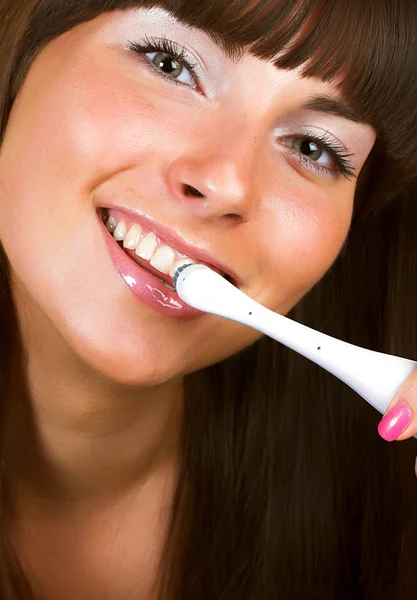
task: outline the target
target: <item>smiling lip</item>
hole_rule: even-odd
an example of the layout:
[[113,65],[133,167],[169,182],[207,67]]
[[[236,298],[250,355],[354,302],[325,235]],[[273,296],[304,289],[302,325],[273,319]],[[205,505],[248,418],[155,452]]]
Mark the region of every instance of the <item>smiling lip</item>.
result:
[[[129,208],[112,206],[105,206],[104,210],[118,213],[123,217],[123,213],[131,223],[135,223],[139,225],[148,232],[153,232],[160,241],[166,243],[179,253],[197,263],[204,264],[222,274],[226,276],[235,286],[240,287],[240,280],[237,275],[229,265],[219,260],[206,251],[190,245],[185,242],[174,232],[145,215]],[[164,276],[162,273],[157,275],[164,280]]]
[[[176,291],[170,289],[146,268],[142,267],[138,261],[143,262],[133,253],[122,249],[104,225],[99,210],[98,219],[112,261],[116,269],[126,286],[143,302],[158,312],[169,317],[179,319],[188,319],[203,315],[203,313],[191,307],[181,300]],[[187,256],[191,255],[193,259],[203,262],[202,253],[195,252],[182,242],[178,243],[175,235],[165,230],[150,219],[124,210],[114,209],[126,213],[130,220],[142,225],[165,241],[171,243],[175,249],[181,252],[188,252]],[[215,269],[221,270],[221,267],[217,267],[218,261]],[[161,273],[161,280],[164,275]]]

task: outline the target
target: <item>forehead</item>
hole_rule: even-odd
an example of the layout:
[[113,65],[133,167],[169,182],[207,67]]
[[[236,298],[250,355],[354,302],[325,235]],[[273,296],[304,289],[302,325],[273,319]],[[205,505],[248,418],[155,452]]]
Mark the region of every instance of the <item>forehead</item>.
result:
[[[186,22],[177,15],[159,6],[148,8],[134,9],[103,14],[92,23],[84,23],[82,30],[95,29],[95,35],[106,32],[106,36],[115,34],[119,38],[134,39],[136,33],[147,38],[170,38],[187,48],[206,65],[211,72],[221,73],[227,60],[247,71],[248,67],[253,67],[250,71],[251,80],[259,76],[258,86],[272,92],[279,82],[280,97],[283,91],[282,84],[287,88],[296,88],[302,97],[309,93],[311,98],[306,109],[340,116],[355,122],[369,123],[365,116],[356,110],[343,95],[340,84],[341,78],[336,77],[328,81],[321,79],[318,75],[306,77],[304,65],[294,66],[285,70],[280,67],[280,52],[275,57],[257,56],[250,46],[231,46],[214,33]],[[259,70],[259,61],[266,62],[268,66],[266,79],[264,69]],[[279,73],[279,77],[272,76]]]
[[[106,13],[134,8],[161,8],[179,19],[185,25],[203,30],[232,56],[239,56],[243,49],[248,50],[256,57],[275,61],[279,69],[301,69],[303,76],[317,78],[337,86],[344,98],[375,127],[392,157],[403,150],[406,142],[414,141],[415,132],[410,125],[412,118],[410,106],[415,107],[415,99],[410,84],[415,78],[416,39],[410,13],[409,0],[389,0],[385,2],[340,0],[197,0],[132,0],[44,0],[35,5],[30,34],[25,39],[19,54],[27,60],[28,56],[47,41],[77,25]],[[22,72],[13,81],[14,94],[22,79]]]
[[[341,93],[370,123],[377,125],[378,119],[374,109],[375,83],[390,92],[392,77],[388,80],[392,67],[392,28],[387,29],[385,10],[380,4],[365,0],[361,2],[320,0],[209,0],[172,0],[119,2],[113,1],[114,8],[128,7],[162,9],[185,25],[203,30],[233,59],[238,59],[245,50],[257,57],[274,61],[280,69],[299,70],[303,76],[317,78],[337,86]],[[170,22],[167,16],[167,29]]]
[[351,51],[358,47],[358,43],[364,33],[369,31],[370,22],[367,18],[367,12],[361,4],[359,11],[352,9],[352,3],[347,0],[338,0],[338,2],[302,0],[216,0],[216,2],[201,0],[197,3],[193,0],[160,0],[156,2],[135,2],[135,6],[154,9],[159,7],[185,24],[204,30],[232,57],[239,57],[243,49],[249,49],[256,56],[270,60],[277,58],[283,67],[285,63],[293,68],[308,64],[311,69],[317,57],[320,64],[314,64],[314,69],[319,76],[328,79],[345,70]]
[[[244,75],[242,80],[249,78],[258,92],[263,88],[265,101],[277,94],[282,98],[295,93],[300,99],[309,97],[309,101],[301,107],[318,112],[336,115],[352,121],[369,124],[365,117],[356,111],[343,96],[336,80],[324,81],[317,77],[305,77],[302,65],[286,70],[281,69],[277,60],[255,56],[249,46],[233,49],[223,44],[219,38],[202,29],[184,22],[172,13],[160,7],[143,8],[101,14],[94,20],[82,23],[80,27],[68,32],[76,51],[80,51],[84,42],[88,42],[88,38],[103,37],[103,43],[107,44],[109,39],[116,38],[122,43],[127,40],[134,41],[136,34],[140,39],[165,38],[173,40],[186,48],[207,67],[207,71],[216,74],[217,80],[227,66],[225,61],[229,61]],[[227,68],[229,83],[231,71]],[[266,70],[260,63],[267,65]],[[262,101],[258,93],[257,100]],[[71,55],[73,50],[68,50]]]

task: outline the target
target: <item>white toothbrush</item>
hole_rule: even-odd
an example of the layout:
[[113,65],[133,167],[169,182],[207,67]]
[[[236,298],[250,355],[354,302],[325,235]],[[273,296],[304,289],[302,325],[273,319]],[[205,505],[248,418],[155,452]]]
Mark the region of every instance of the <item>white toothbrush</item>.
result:
[[194,264],[180,267],[173,278],[175,287],[180,298],[189,305],[201,311],[214,314],[246,325],[263,333],[299,353],[328,371],[348,385],[377,410],[383,414],[401,384],[417,367],[417,363],[411,360],[373,351],[359,347],[326,335],[267,309],[247,296],[221,276],[204,265]]

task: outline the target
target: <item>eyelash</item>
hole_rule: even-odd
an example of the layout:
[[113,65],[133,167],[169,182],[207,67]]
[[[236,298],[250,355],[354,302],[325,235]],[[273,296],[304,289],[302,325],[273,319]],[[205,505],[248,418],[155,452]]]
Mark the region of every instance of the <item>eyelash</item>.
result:
[[[182,64],[190,73],[197,85],[199,82],[197,71],[198,64],[191,61],[184,48],[178,45],[174,41],[164,38],[158,39],[145,36],[138,42],[128,41],[128,49],[142,56],[148,53],[157,52],[164,53],[176,61]],[[324,150],[330,154],[336,165],[336,171],[349,180],[356,177],[356,171],[352,162],[348,159],[353,154],[347,154],[343,146],[325,135],[319,136],[312,132],[308,132],[302,136],[290,136],[296,138],[301,138],[307,141],[315,143]],[[314,161],[294,150],[291,150],[302,166],[322,174],[334,173],[335,169],[332,169]],[[165,74],[155,66],[146,58],[147,65],[165,79],[175,85],[190,87],[189,85],[179,81]]]
[[[336,170],[347,179],[350,180],[356,177],[356,170],[353,164],[349,159],[354,154],[347,154],[345,148],[339,143],[325,134],[320,136],[312,132],[308,132],[303,135],[286,136],[289,138],[302,139],[316,144],[322,149],[329,153],[336,165]],[[334,169],[325,166],[302,155],[295,150],[287,148],[295,154],[300,163],[308,168],[312,169],[321,174],[334,173]]]
[[[159,39],[150,38],[145,36],[138,42],[128,42],[128,48],[141,56],[148,53],[157,52],[164,53],[176,61],[180,63],[189,71],[198,84],[199,79],[197,73],[198,64],[192,61],[184,49],[171,40],[165,38]],[[148,60],[147,61],[151,68],[156,70],[159,74],[173,84],[183,86],[192,87],[182,82],[178,81],[162,72]]]

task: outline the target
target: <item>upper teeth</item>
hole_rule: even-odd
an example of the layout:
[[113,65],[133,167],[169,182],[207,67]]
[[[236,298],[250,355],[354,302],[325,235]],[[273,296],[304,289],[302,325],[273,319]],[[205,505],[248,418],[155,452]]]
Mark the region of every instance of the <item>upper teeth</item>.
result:
[[128,231],[124,220],[117,223],[113,216],[109,216],[106,221],[106,227],[113,236],[116,241],[123,242],[123,248],[134,251],[141,258],[150,262],[153,267],[162,273],[168,274],[173,278],[176,269],[184,264],[194,263],[194,261],[185,256],[179,257],[177,252],[169,246],[158,241],[154,233],[143,233],[140,226],[137,224],[132,225]]
[[125,236],[123,240],[123,244],[124,248],[134,250],[136,249],[141,239],[141,229],[139,225],[133,225],[129,231]]
[[174,265],[176,261],[176,256],[175,252],[170,246],[164,245],[157,248],[150,260],[150,264],[154,267],[160,271],[164,273],[169,274]]
[[156,250],[158,245],[158,241],[154,233],[148,233],[140,240],[136,248],[136,254],[145,260],[150,261],[154,254]]

